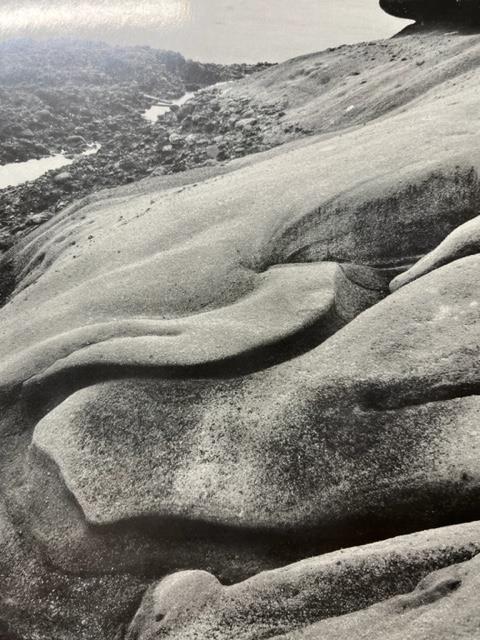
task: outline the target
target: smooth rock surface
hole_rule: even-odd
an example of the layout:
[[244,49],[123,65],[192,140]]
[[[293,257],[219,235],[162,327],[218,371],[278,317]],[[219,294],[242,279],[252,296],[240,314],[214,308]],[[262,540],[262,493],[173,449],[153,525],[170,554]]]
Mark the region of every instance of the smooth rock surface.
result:
[[[474,215],[479,198],[479,135],[474,115],[479,96],[468,75],[461,74],[456,84],[448,80],[406,110],[335,137],[321,137],[266,158],[260,156],[235,171],[201,183],[164,191],[151,190],[146,182],[141,194],[96,202],[63,215],[46,231],[30,237],[18,254],[18,293],[2,312],[3,333],[1,378],[4,388],[45,371],[58,362],[62,368],[80,364],[112,364],[154,366],[186,366],[230,356],[222,347],[217,353],[205,348],[203,339],[196,338],[185,319],[194,314],[212,312],[212,317],[236,311],[236,302],[257,290],[262,283],[269,287],[277,280],[262,275],[275,265],[294,262],[336,261],[388,267],[411,263],[442,240],[454,228]],[[220,344],[230,344],[239,327],[217,317],[215,335]],[[189,348],[180,348],[164,332],[181,334],[182,343],[197,342],[203,354]],[[271,340],[279,340],[274,326],[267,327]],[[463,101],[456,100],[461,85]]]
[[[436,270],[369,309],[313,351],[272,368],[232,380],[136,380],[132,378],[90,386],[72,395],[38,423],[33,436],[33,447],[57,463],[62,480],[75,497],[88,523],[107,525],[146,517],[158,519],[159,532],[169,529],[168,518],[182,518],[229,527],[291,535],[306,531],[319,549],[328,549],[333,543],[351,544],[383,532],[440,525],[452,518],[470,519],[478,515],[477,504],[480,489],[479,436],[475,428],[479,414],[477,370],[480,256],[468,257]],[[48,546],[59,549],[58,562],[88,566],[91,557],[77,545],[74,557],[53,538]],[[152,552],[160,563],[175,561],[170,550]],[[45,489],[37,482],[32,489],[34,504],[40,504]],[[46,504],[46,529],[51,529]],[[43,538],[45,525],[37,524]],[[390,355],[395,344],[395,361]]]
[[[443,625],[447,616],[439,600],[462,587],[459,598],[448,607],[448,614],[461,600],[464,607],[456,617],[465,619],[467,629],[478,631],[480,622],[473,597],[478,583],[478,558],[462,564],[452,564],[470,559],[479,552],[479,523],[424,532],[358,548],[346,549],[307,560],[272,571],[261,573],[250,579],[225,588],[210,574],[200,571],[185,571],[167,577],[148,591],[136,616],[132,622],[127,639],[149,640],[158,637],[174,640],[256,640],[282,636],[286,632],[290,632],[285,638],[321,638],[325,640],[370,637],[362,635],[370,625],[377,628],[375,638],[393,629],[402,637],[409,637],[409,627],[415,633],[422,633],[422,620],[419,625],[415,617],[422,617],[422,606],[435,603],[440,611]],[[439,627],[438,623],[425,630],[430,634],[421,637],[432,638]],[[449,567],[433,576],[427,574],[443,567]],[[450,620],[446,627],[450,631],[457,621]],[[374,602],[387,601],[368,609]],[[420,587],[409,594],[421,579]],[[403,621],[399,613],[409,613]],[[429,611],[425,617],[434,616],[435,612]],[[388,601],[392,595],[405,594]],[[473,618],[468,625],[467,613]]]
[[408,594],[401,595],[357,613],[327,620],[287,635],[275,636],[277,640],[362,640],[367,638],[372,640],[475,640],[480,637],[480,618],[478,612],[478,591],[480,584],[479,567],[480,563],[478,557],[470,561],[434,572],[421,581],[415,590]]
[[421,259],[410,268],[393,279],[390,284],[390,289],[394,291],[408,283],[444,265],[469,255],[474,255],[480,253],[480,217],[476,217],[456,229],[445,238],[436,248]]

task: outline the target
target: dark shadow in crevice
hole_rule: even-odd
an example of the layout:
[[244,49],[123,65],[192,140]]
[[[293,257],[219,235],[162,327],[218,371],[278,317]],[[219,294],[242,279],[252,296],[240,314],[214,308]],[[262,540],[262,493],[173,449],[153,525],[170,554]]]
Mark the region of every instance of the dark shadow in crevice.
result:
[[[463,476],[458,482],[423,488],[415,492],[411,490],[400,491],[392,505],[386,505],[383,513],[366,511],[360,515],[353,514],[320,526],[291,527],[282,529],[238,527],[180,517],[150,516],[136,517],[104,525],[87,525],[93,540],[105,539],[113,550],[116,545],[135,544],[138,548],[155,549],[172,548],[172,558],[175,550],[192,550],[185,555],[181,554],[177,566],[166,566],[160,561],[156,561],[151,552],[147,552],[144,558],[138,557],[136,567],[130,567],[130,572],[146,579],[158,579],[171,572],[196,569],[214,573],[223,584],[228,585],[248,578],[260,571],[284,566],[304,559],[347,548],[369,544],[434,528],[474,522],[480,519],[480,486],[472,487],[470,492],[464,491],[471,479]],[[457,549],[451,562],[459,562],[471,557],[464,549]],[[235,559],[236,568],[228,567],[231,558]]]
[[480,381],[450,380],[430,380],[426,378],[413,378],[403,381],[390,383],[383,386],[377,386],[369,385],[365,391],[359,393],[358,402],[360,409],[366,412],[372,411],[379,412],[399,410],[410,407],[424,405],[429,403],[449,401],[467,397],[480,396]]
[[8,258],[0,259],[0,308],[4,306],[8,301],[16,286],[16,281],[13,256],[12,258],[9,253]]
[[[5,621],[0,619],[0,640],[22,640],[22,638],[11,630],[10,625]],[[0,614],[1,617],[1,611]]]
[[[408,25],[393,36],[392,39],[407,36],[427,34],[437,32],[441,35],[445,35],[446,33],[457,32],[456,35],[462,35],[467,36],[480,34],[480,10],[476,18],[465,18],[465,16],[457,15],[437,16],[435,19],[426,17]],[[403,16],[404,19],[413,19],[407,17]]]

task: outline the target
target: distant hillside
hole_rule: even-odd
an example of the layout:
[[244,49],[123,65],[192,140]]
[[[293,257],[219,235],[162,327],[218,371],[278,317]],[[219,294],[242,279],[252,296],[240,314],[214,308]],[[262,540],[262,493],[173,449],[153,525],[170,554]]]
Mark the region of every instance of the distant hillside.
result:
[[185,59],[180,53],[144,46],[126,47],[110,45],[102,42],[58,38],[44,41],[25,39],[16,39],[0,43],[0,83],[4,86],[55,86],[60,87],[65,84],[106,86],[133,82],[140,90],[167,90],[176,93],[185,89],[185,85],[204,85],[223,80],[241,77],[251,65],[236,64],[227,66],[216,64],[201,63]]
[[364,124],[404,106],[443,83],[454,82],[457,77],[467,73],[477,74],[480,51],[480,37],[478,33],[464,32],[457,26],[445,25],[429,32],[412,27],[394,38],[333,48],[292,59],[253,77],[242,80],[229,90],[229,99],[240,97],[255,100],[258,104],[271,103],[283,103],[285,115],[281,122],[284,133],[296,134],[296,130],[324,133]]

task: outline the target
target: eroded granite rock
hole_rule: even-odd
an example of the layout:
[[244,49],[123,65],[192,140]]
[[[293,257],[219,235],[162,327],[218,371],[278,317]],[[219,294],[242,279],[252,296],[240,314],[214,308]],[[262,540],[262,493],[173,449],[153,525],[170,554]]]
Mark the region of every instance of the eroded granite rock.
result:
[[[462,586],[462,578],[471,572],[467,607],[459,615],[465,617],[473,615],[468,628],[478,630],[480,622],[472,592],[478,584],[478,558],[464,565],[450,565],[473,558],[480,550],[478,544],[479,524],[475,523],[415,534],[358,548],[346,549],[259,574],[243,582],[224,587],[210,574],[200,571],[180,572],[166,578],[148,590],[127,634],[127,640],[152,640],[159,637],[171,640],[255,640],[274,637],[311,638],[341,639],[362,637],[363,630],[373,623],[384,630],[395,625],[400,637],[408,638],[406,626],[412,627],[414,633],[421,633],[422,622],[418,625],[413,614],[408,617],[408,622],[402,623],[400,613],[414,612],[424,605],[435,603]],[[369,610],[372,604],[391,598],[395,594],[407,594]],[[439,625],[432,625],[428,635],[418,637],[434,638]],[[446,565],[450,567],[436,576],[425,576]],[[453,620],[445,628],[452,632]],[[420,580],[419,588],[409,595]],[[443,626],[446,617],[442,610]]]
[[[378,601],[410,592],[430,571],[472,558],[479,548],[478,524],[461,524],[479,519],[479,255],[472,237],[480,202],[479,94],[476,88],[475,42],[461,40],[455,69],[398,109],[360,126],[301,141],[212,170],[149,181],[78,203],[23,239],[8,258],[11,297],[0,313],[0,483],[4,502],[0,602],[2,633],[28,640],[114,640],[160,632],[160,637],[197,638],[261,637],[258,633],[288,634],[308,625],[329,624],[333,639],[346,614],[389,619],[385,609],[366,609]],[[342,595],[336,609],[331,594]],[[412,538],[394,538],[418,530]]]
[[480,252],[480,217],[476,217],[460,226],[451,233],[432,251],[427,254],[410,268],[393,279],[390,284],[390,289],[394,291],[401,287],[434,270],[465,257],[475,255]]
[[437,571],[423,579],[413,591],[393,598],[356,613],[327,620],[284,636],[276,636],[277,640],[318,640],[323,637],[332,640],[358,640],[366,638],[373,640],[468,640],[479,637],[480,627],[480,619],[478,614],[477,597],[480,580],[479,575],[479,557],[472,560]]

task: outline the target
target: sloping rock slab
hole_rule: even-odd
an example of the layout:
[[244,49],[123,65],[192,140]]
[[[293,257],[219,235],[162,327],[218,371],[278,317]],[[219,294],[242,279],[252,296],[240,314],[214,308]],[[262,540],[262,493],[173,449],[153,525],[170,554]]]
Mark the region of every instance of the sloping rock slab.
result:
[[[228,587],[222,586],[213,576],[201,571],[182,572],[168,577],[148,591],[127,635],[127,640],[151,640],[158,637],[175,640],[260,640],[305,627],[315,621],[324,620],[306,630],[293,633],[287,638],[330,639],[363,638],[362,632],[371,623],[380,639],[380,630],[391,631],[393,624],[397,624],[398,638],[410,638],[401,632],[410,627],[419,631],[415,618],[422,616],[422,605],[439,604],[443,622],[456,604],[467,605],[457,616],[465,621],[469,629],[478,629],[479,620],[472,596],[478,584],[479,560],[446,569],[435,576],[424,577],[432,571],[475,556],[480,551],[479,524],[473,523],[406,536],[359,548],[346,549],[317,558],[313,558],[276,570],[262,573],[244,582]],[[360,610],[397,594],[407,594],[363,612],[340,618],[346,614]],[[444,610],[441,599],[457,590],[463,586],[455,601]],[[436,613],[429,609],[425,618],[430,621]],[[409,594],[420,580],[424,580],[417,590]],[[434,634],[413,637],[435,638]],[[446,628],[456,627],[453,619]],[[432,625],[431,630],[439,629],[438,623]],[[468,614],[474,615],[468,623]]]

